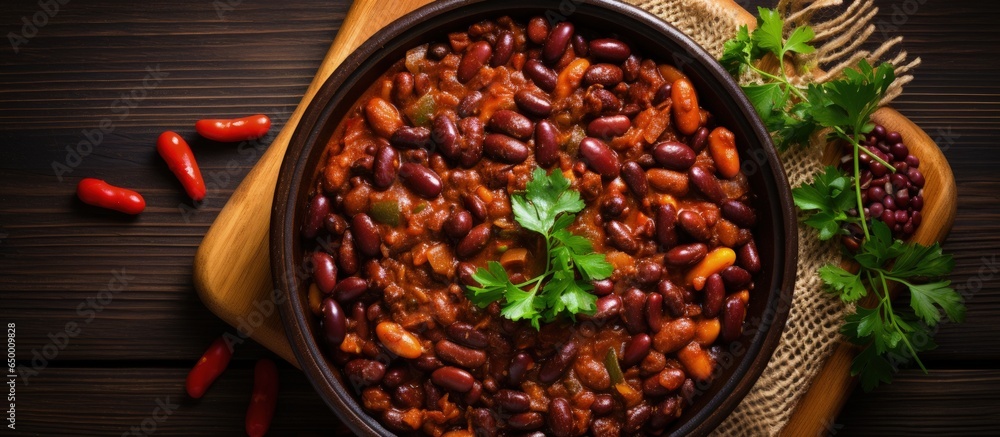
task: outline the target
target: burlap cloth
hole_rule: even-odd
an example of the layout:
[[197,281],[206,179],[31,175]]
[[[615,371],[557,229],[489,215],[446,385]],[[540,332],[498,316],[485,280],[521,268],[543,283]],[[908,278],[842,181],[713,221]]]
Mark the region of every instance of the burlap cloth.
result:
[[[817,271],[823,265],[837,260],[838,254],[835,244],[820,243],[813,229],[800,225],[798,230],[799,246],[798,272],[792,306],[782,338],[767,367],[751,391],[730,416],[715,430],[715,435],[776,435],[790,419],[798,401],[805,393],[839,338],[838,330],[847,307],[838,299],[824,292]],[[913,78],[905,73],[919,63],[919,59],[908,60],[905,51],[894,50],[901,38],[880,42],[874,51],[862,50],[876,29],[871,20],[876,11],[870,0],[861,0],[843,6],[840,0],[812,1],[781,0],[778,5],[789,23],[809,23],[816,32],[817,51],[806,58],[793,60],[798,64],[822,67],[825,71],[801,78],[805,81],[821,82],[835,77],[845,68],[864,58],[871,62],[886,61],[895,65],[898,78],[882,103],[887,102],[899,94],[903,85]],[[733,9],[719,4],[730,0],[626,0],[661,18],[684,32],[717,58],[721,55],[724,42],[732,37],[742,23]],[[823,167],[820,161],[823,145],[819,140],[810,145],[792,148],[780,155],[791,187],[810,180],[813,174]],[[759,78],[747,76],[739,78],[743,83],[756,82]]]

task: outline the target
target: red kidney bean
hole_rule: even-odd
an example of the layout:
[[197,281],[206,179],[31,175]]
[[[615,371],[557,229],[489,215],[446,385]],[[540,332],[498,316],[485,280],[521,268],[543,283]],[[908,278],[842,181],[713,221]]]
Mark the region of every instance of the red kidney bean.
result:
[[530,409],[530,398],[525,392],[503,389],[498,391],[494,397],[494,399],[502,410],[503,413],[511,413],[515,414],[527,411]]
[[338,250],[338,264],[342,273],[349,275],[357,273],[359,266],[359,262],[355,250],[355,244],[352,232],[348,230],[344,232],[341,242],[341,246]]
[[671,315],[676,318],[684,315],[686,305],[683,290],[668,279],[664,279],[658,283],[657,290],[659,294],[663,297],[662,301]]
[[604,140],[608,140],[614,137],[623,135],[628,131],[631,126],[631,121],[627,116],[621,115],[599,117],[595,119],[588,124],[587,131],[588,135],[597,138]]
[[614,398],[609,394],[597,394],[593,402],[590,407],[591,411],[597,416],[603,416],[611,413],[614,407]]
[[758,273],[761,269],[761,262],[755,243],[752,239],[750,242],[742,246],[737,252],[738,265],[752,274]]
[[414,88],[414,78],[411,73],[404,71],[396,74],[393,79],[392,96],[396,103],[403,106],[413,94]]
[[380,254],[381,250],[381,237],[376,226],[370,217],[367,214],[361,213],[355,215],[352,219],[352,223],[351,228],[353,232],[357,248],[364,256],[374,257]]
[[250,403],[247,410],[245,424],[245,430],[250,437],[263,437],[268,430],[275,411],[279,386],[278,379],[278,371],[274,362],[265,358],[257,361],[254,372],[254,383]]
[[483,152],[484,132],[482,121],[477,117],[467,117],[459,121],[458,126],[463,144],[462,152],[459,160],[461,165],[467,168],[472,167],[480,161]]
[[752,208],[736,200],[727,200],[721,204],[722,215],[724,217],[742,228],[752,228],[756,222],[756,216]]
[[302,228],[302,236],[307,239],[311,239],[316,237],[323,226],[326,218],[330,211],[330,204],[326,196],[321,193],[316,193],[309,202],[307,218]]
[[395,408],[390,408],[382,413],[380,422],[384,424],[389,428],[395,431],[408,432],[412,432],[413,428],[408,423],[404,412]]
[[674,396],[664,400],[655,406],[649,422],[649,428],[656,429],[664,429],[678,418],[681,405],[681,397]]
[[665,82],[657,88],[654,94],[652,102],[655,106],[663,102],[671,96],[672,86],[671,82]]
[[634,161],[629,161],[622,165],[622,178],[633,194],[638,198],[644,198],[648,192],[648,180],[645,172],[641,165]]
[[439,176],[433,171],[422,165],[414,163],[403,163],[399,169],[399,176],[402,182],[415,193],[427,199],[434,199],[442,192],[443,184]]
[[569,437],[573,435],[574,431],[574,424],[573,413],[569,401],[562,397],[552,399],[549,405],[548,414],[548,424],[553,436],[558,437]]
[[700,127],[691,137],[689,141],[690,146],[696,153],[700,153],[704,149],[707,144],[707,140],[710,132],[706,127]]
[[339,301],[345,303],[353,301],[365,293],[368,289],[368,285],[365,279],[358,277],[348,277],[337,283],[333,290],[333,297]]
[[653,149],[653,156],[659,164],[665,168],[678,171],[684,171],[689,169],[695,163],[695,152],[689,147],[681,143],[674,141],[664,141],[655,145]]
[[444,366],[442,362],[438,357],[431,355],[423,354],[413,362],[414,367],[419,370],[423,372],[432,372]]
[[589,53],[589,49],[587,41],[585,37],[579,34],[574,34],[571,40],[571,44],[575,53],[579,57],[586,57]]
[[547,120],[540,120],[535,127],[535,160],[541,166],[546,168],[556,164],[558,160],[559,145],[558,140],[558,132],[555,126]]
[[518,431],[529,431],[541,428],[544,424],[544,418],[540,413],[534,412],[524,412],[512,416],[508,419],[507,424],[511,429]]
[[585,106],[590,114],[603,114],[612,115],[618,113],[622,106],[620,101],[614,93],[602,88],[590,88],[585,96]]
[[519,386],[523,380],[527,372],[534,367],[534,361],[530,355],[524,352],[520,352],[512,358],[508,373],[509,384],[513,386]]
[[483,391],[483,384],[478,381],[475,381],[472,388],[463,396],[463,400],[466,405],[473,405],[478,402],[481,398]]
[[322,304],[321,311],[323,317],[321,323],[323,333],[328,345],[332,348],[338,348],[345,338],[347,329],[346,324],[346,316],[337,301],[331,298],[326,298]]
[[466,258],[470,257],[483,250],[489,241],[492,226],[488,223],[484,223],[475,227],[463,238],[460,241],[456,247],[456,253],[459,257]]
[[631,55],[631,51],[628,45],[616,39],[605,38],[603,39],[596,39],[589,42],[589,51],[593,58],[599,60],[616,64],[623,63]]
[[393,396],[393,400],[396,405],[402,408],[410,409],[414,408],[418,408],[423,405],[425,396],[423,390],[413,385],[402,385],[397,387],[396,386]]
[[510,164],[518,164],[526,160],[530,152],[528,146],[522,142],[503,134],[490,134],[485,137],[483,144],[483,152],[489,157],[500,162]]
[[655,283],[659,280],[662,273],[662,266],[659,264],[650,260],[643,260],[638,262],[635,278],[636,282],[642,285],[647,285]]
[[703,290],[704,296],[703,305],[703,314],[709,318],[713,318],[718,315],[722,308],[725,297],[725,288],[721,275],[717,273],[709,276],[706,280]]
[[648,354],[651,348],[652,340],[648,334],[642,333],[634,336],[626,343],[622,357],[622,368],[625,369],[639,364]]
[[622,298],[623,302],[622,317],[629,332],[634,335],[648,331],[648,326],[645,318],[644,309],[646,302],[646,293],[636,288],[632,288],[627,291]]
[[502,133],[521,140],[528,140],[534,131],[534,123],[526,117],[516,112],[509,110],[499,110],[494,113],[490,119],[487,127],[495,132]]
[[689,178],[700,191],[709,199],[716,203],[722,203],[725,199],[725,195],[717,178],[709,172],[698,166],[692,166],[688,172]]
[[458,239],[464,237],[471,229],[473,225],[472,215],[467,211],[459,210],[453,212],[445,222],[443,228],[443,229],[448,236],[454,239]]
[[462,393],[467,392],[472,389],[475,381],[474,377],[468,372],[460,368],[449,366],[445,366],[433,371],[431,375],[431,380],[436,384],[446,389]]
[[457,158],[460,153],[460,147],[458,141],[458,129],[455,123],[451,118],[444,114],[441,114],[434,118],[432,124],[431,137],[440,150],[443,155],[451,159]]
[[620,67],[612,64],[594,64],[587,68],[583,78],[586,85],[601,85],[608,89],[612,88],[622,81],[623,77],[623,73]]
[[613,245],[619,249],[627,253],[634,253],[639,250],[640,245],[628,227],[619,221],[609,221],[606,226],[606,232]]
[[724,306],[721,321],[721,339],[725,342],[732,342],[739,338],[742,333],[742,327],[746,312],[746,305],[739,296],[734,294],[727,297]]
[[721,275],[727,289],[733,292],[739,291],[746,286],[752,281],[752,277],[748,271],[738,266],[731,266],[722,270]]
[[574,340],[570,340],[560,348],[556,355],[543,365],[539,371],[538,376],[539,381],[545,384],[552,384],[562,376],[577,355],[578,346]]
[[403,367],[395,367],[387,370],[383,378],[382,382],[388,389],[393,389],[409,381],[410,379],[409,371]]
[[463,197],[463,203],[465,207],[473,216],[476,220],[481,221],[485,220],[487,217],[487,208],[485,204],[478,196],[471,194],[465,194]]
[[427,147],[430,143],[431,131],[424,127],[403,126],[395,131],[390,138],[390,144],[396,147],[406,149],[415,149]]
[[658,243],[665,248],[674,247],[677,243],[677,236],[675,228],[677,217],[676,208],[670,204],[663,204],[656,208],[655,225],[656,223],[656,235]]
[[485,65],[492,55],[492,48],[488,42],[484,41],[478,41],[468,46],[457,68],[456,78],[463,83],[467,82],[474,78]]
[[463,118],[478,115],[480,110],[480,107],[484,98],[482,93],[478,91],[473,91],[462,98],[456,108],[456,112],[458,116]]
[[133,215],[141,213],[144,209],[146,205],[144,198],[138,193],[132,190],[113,186],[102,180],[91,178],[84,178],[78,183],[77,190],[77,194],[81,201],[87,204],[120,212]]
[[498,35],[493,55],[490,59],[490,66],[493,67],[504,65],[509,61],[512,56],[514,49],[514,35],[509,31],[503,31]]
[[658,333],[661,327],[663,316],[663,296],[658,293],[651,293],[647,295],[646,310],[646,319],[652,333]]
[[618,177],[620,170],[620,164],[618,159],[614,152],[602,141],[596,138],[586,137],[581,142],[579,146],[579,152],[582,159],[589,167],[597,173],[610,178]]
[[601,203],[601,210],[605,217],[606,218],[612,218],[620,216],[624,211],[626,207],[626,202],[623,196],[614,193]]
[[641,381],[641,387],[644,394],[648,397],[658,397],[663,396],[669,393],[669,391],[659,383],[659,375],[654,375]]
[[600,296],[604,296],[610,294],[614,291],[614,282],[609,279],[603,279],[603,280],[592,281],[593,289],[593,294]]
[[677,267],[685,267],[693,265],[703,259],[706,255],[708,251],[708,247],[702,242],[677,246],[665,253],[665,263],[670,266]]
[[608,321],[617,316],[621,313],[622,304],[622,300],[618,295],[612,294],[608,294],[597,299],[595,306],[596,308],[593,318],[595,321],[602,322]]
[[186,390],[189,396],[196,399],[201,398],[214,381],[227,367],[231,359],[233,352],[225,338],[221,337],[214,341],[206,350],[186,377]]
[[636,434],[650,418],[652,414],[652,409],[647,404],[643,403],[626,411],[625,419],[625,425],[623,431],[628,435]]
[[441,340],[436,343],[435,348],[438,357],[445,361],[470,369],[475,369],[485,364],[487,358],[485,352],[465,347],[447,340]]
[[374,161],[372,177],[372,183],[373,187],[379,190],[384,190],[391,186],[395,180],[397,173],[397,168],[400,160],[395,148],[389,145],[384,145],[379,148]]
[[319,251],[313,253],[311,259],[313,266],[313,275],[314,281],[323,294],[330,294],[334,289],[337,284],[337,269],[333,258],[330,254]]
[[541,89],[547,92],[551,92],[555,89],[558,79],[557,74],[539,61],[534,59],[530,59],[524,63],[522,70],[523,74]]
[[344,373],[351,385],[355,387],[364,387],[379,384],[382,380],[386,373],[386,366],[382,362],[366,359],[355,359],[348,362],[344,367]]
[[432,43],[429,47],[426,53],[426,57],[434,61],[440,61],[451,52],[451,50],[448,45],[441,43]]
[[[198,202],[202,201],[207,193],[204,181],[194,155],[186,141],[178,133],[167,131],[161,134],[157,141],[156,149],[171,171],[181,183],[189,197]],[[268,119],[268,128],[270,123]]]
[[370,336],[370,326],[366,315],[367,305],[363,302],[358,301],[353,304],[352,311],[352,318],[355,323],[355,333],[362,339],[368,339]]
[[448,336],[459,343],[469,347],[480,349],[487,347],[488,343],[486,335],[469,324],[460,322],[450,324],[446,329]]
[[712,233],[702,216],[696,212],[691,210],[682,210],[678,215],[678,222],[683,230],[696,239],[702,241],[708,241],[712,238]]
[[529,22],[527,26],[527,31],[528,39],[532,42],[539,45],[546,41],[549,31],[549,23],[544,17],[534,17]]
[[547,96],[533,92],[528,89],[523,89],[514,94],[514,100],[518,108],[528,115],[537,118],[546,118],[552,113],[552,104],[550,100]]
[[543,60],[548,64],[553,64],[560,59],[565,51],[574,31],[574,27],[571,23],[563,21],[555,25],[549,33],[543,46],[542,55]]
[[477,271],[477,267],[470,263],[464,262],[460,262],[456,269],[457,274],[462,283],[468,286],[478,287],[481,286],[473,277],[474,273]]

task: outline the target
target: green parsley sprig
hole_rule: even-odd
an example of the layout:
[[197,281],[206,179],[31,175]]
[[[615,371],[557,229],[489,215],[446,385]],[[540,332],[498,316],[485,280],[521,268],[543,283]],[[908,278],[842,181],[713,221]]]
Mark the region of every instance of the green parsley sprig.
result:
[[[785,37],[785,24],[777,10],[758,8],[758,26],[752,33],[743,25],[734,38],[726,42],[720,62],[734,77],[749,71],[761,78],[762,83],[743,86],[743,90],[780,147],[806,143],[816,131],[827,130],[829,139],[845,141],[852,146],[854,167],[851,175],[845,175],[832,166],[815,176],[813,181],[792,190],[795,204],[808,214],[804,223],[818,230],[821,241],[847,234],[849,225],[861,227],[865,241],[855,253],[844,252],[860,267],[855,274],[833,264],[822,267],[818,273],[830,292],[849,304],[873,292],[875,303],[872,308],[858,306],[857,311],[847,317],[841,331],[849,340],[863,348],[852,364],[852,375],[860,375],[863,388],[868,392],[882,382],[889,382],[897,366],[912,360],[926,371],[917,354],[936,347],[931,338],[943,312],[949,320],[959,322],[964,319],[965,308],[960,297],[945,279],[955,265],[952,256],[943,254],[938,244],[928,247],[894,239],[888,226],[879,220],[865,217],[861,193],[859,157],[863,152],[893,172],[895,168],[860,145],[874,126],[870,118],[895,77],[892,65],[884,63],[875,68],[862,59],[854,69],[846,69],[842,78],[820,84],[797,84],[788,76],[785,61],[788,55],[812,53],[815,49],[810,43],[816,34],[809,26],[797,26]],[[910,308],[895,308],[890,300],[889,283],[897,283],[906,287],[910,296]],[[755,64],[769,54],[778,60],[777,73],[765,71]]]
[[523,228],[544,236],[547,261],[545,271],[540,275],[518,284],[512,283],[504,267],[499,262],[489,261],[486,268],[479,268],[472,277],[481,285],[468,287],[470,300],[481,308],[495,301],[504,301],[501,314],[512,320],[528,320],[538,330],[541,321],[550,322],[563,315],[572,317],[578,314],[592,315],[596,309],[596,297],[591,292],[591,281],[608,278],[614,269],[603,254],[595,253],[589,239],[572,233],[567,229],[575,220],[575,214],[583,209],[585,205],[578,192],[570,189],[570,182],[557,170],[548,175],[544,169],[536,168],[524,193],[515,193],[510,198],[515,219]]

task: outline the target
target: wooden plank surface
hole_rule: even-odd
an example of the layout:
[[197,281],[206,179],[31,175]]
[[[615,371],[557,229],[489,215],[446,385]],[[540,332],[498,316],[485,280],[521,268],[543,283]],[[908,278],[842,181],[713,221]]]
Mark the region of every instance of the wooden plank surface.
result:
[[[100,0],[84,3],[68,2],[16,55],[8,45],[0,47],[0,253],[0,322],[17,322],[17,359],[30,365],[33,349],[41,349],[67,322],[85,320],[75,308],[106,289],[115,269],[134,277],[31,384],[18,386],[18,429],[25,434],[119,435],[145,416],[166,387],[180,387],[186,370],[211,340],[228,328],[202,306],[192,288],[191,261],[205,230],[261,153],[197,141],[193,145],[206,176],[212,175],[207,204],[186,216],[177,207],[185,201],[173,176],[162,167],[151,145],[161,130],[175,129],[193,139],[193,121],[204,116],[263,112],[276,115],[276,132],[304,93],[349,6],[343,1],[321,2],[244,0],[219,16],[212,2],[163,1],[144,5]],[[1000,85],[995,80],[1000,50],[990,43],[1000,39],[1000,5],[978,2],[926,2],[893,25],[893,7],[913,2],[879,1],[882,10],[876,19],[898,28],[890,33],[904,35],[908,52],[924,58],[916,79],[894,106],[938,140],[954,168],[959,190],[957,220],[944,248],[957,257],[953,280],[971,293],[967,323],[944,325],[937,337],[940,348],[925,355],[933,372],[930,378],[909,371],[895,383],[871,394],[855,393],[832,428],[839,435],[940,434],[941,429],[964,435],[992,435],[1000,426],[1000,380],[994,372],[1000,362],[1000,344],[992,338],[1000,328],[1000,286],[992,270],[1000,244],[1000,152],[995,143],[1000,134]],[[156,435],[240,435],[252,360],[267,353],[249,342],[236,353],[237,372],[229,373],[202,403],[180,410],[157,428]],[[72,197],[75,182],[82,176],[99,176],[141,189],[152,207],[133,221],[85,207]],[[285,371],[280,404],[292,406],[275,425],[275,436],[328,429],[333,420],[304,379]],[[61,183],[53,173],[51,162],[66,163],[66,146],[77,144],[107,117],[115,126]],[[109,106],[124,93],[142,89],[146,66],[170,73],[122,118]],[[38,12],[37,1],[6,2],[0,13],[4,33],[21,31],[21,18]],[[46,406],[77,399],[72,406],[57,410]]]

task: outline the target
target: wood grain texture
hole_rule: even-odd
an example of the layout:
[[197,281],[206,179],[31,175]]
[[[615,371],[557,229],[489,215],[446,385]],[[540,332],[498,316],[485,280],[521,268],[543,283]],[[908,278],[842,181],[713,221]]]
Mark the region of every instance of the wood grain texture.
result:
[[[380,29],[402,15],[429,2],[429,0],[406,0],[394,2],[392,8],[385,9],[385,3],[375,0],[358,0],[353,3],[331,48],[319,66],[316,75],[298,106],[265,153],[236,190],[204,238],[194,260],[194,283],[202,300],[209,309],[221,318],[236,327],[247,326],[246,332],[255,340],[293,364],[297,362],[285,335],[278,312],[260,309],[278,297],[272,285],[268,241],[270,211],[280,164],[299,119],[319,88],[347,56],[359,45]],[[253,323],[248,317],[257,314],[260,323]]]
[[[209,225],[263,151],[196,140],[192,122],[204,116],[231,116],[262,112],[274,115],[276,134],[302,97],[351,4],[342,0],[328,2],[244,0],[220,18],[211,1],[166,0],[140,3],[94,0],[68,3],[16,54],[0,39],[0,321],[17,323],[17,357],[24,365],[68,322],[81,320],[75,308],[106,289],[114,269],[125,268],[133,278],[35,380],[18,386],[18,433],[32,435],[119,435],[150,412],[156,398],[181,385],[187,370],[211,340],[231,327],[208,312],[192,289],[191,260]],[[826,435],[995,435],[1000,426],[1000,382],[995,369],[1000,367],[1000,284],[995,273],[1000,231],[1000,83],[994,79],[999,61],[1000,3],[920,1],[917,10],[894,17],[895,9],[913,2],[875,0],[888,35],[903,35],[908,53],[923,58],[915,79],[892,105],[935,139],[952,165],[958,188],[958,215],[943,248],[957,259],[951,279],[969,296],[967,323],[943,325],[936,337],[939,349],[923,354],[932,374],[904,370],[894,383],[872,393],[854,392]],[[200,403],[186,406],[157,427],[156,435],[241,435],[253,358],[271,354],[250,340],[239,347],[232,368]],[[336,421],[301,375],[285,369],[274,435],[329,435]],[[207,203],[184,216],[178,206],[190,203],[152,149],[156,138],[164,129],[175,129],[191,141],[210,186]],[[129,219],[81,205],[72,194],[77,179],[89,175],[139,188],[151,206],[139,218]],[[50,163],[66,161],[65,147],[79,143],[104,118],[113,118],[115,128],[62,182],[55,177]],[[109,105],[140,85],[147,65],[171,73],[121,120]],[[35,0],[6,1],[0,12],[2,34],[21,31],[21,18],[39,11]],[[773,6],[774,0],[740,2],[748,7]]]

